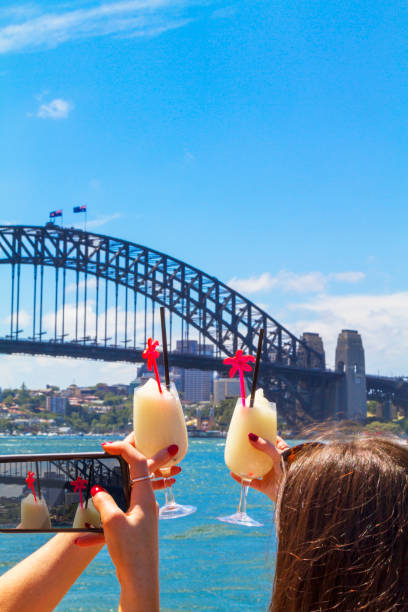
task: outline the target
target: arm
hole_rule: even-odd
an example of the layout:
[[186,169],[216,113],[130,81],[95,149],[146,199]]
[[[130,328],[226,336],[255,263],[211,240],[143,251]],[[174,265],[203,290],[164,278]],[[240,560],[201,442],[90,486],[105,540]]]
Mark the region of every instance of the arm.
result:
[[103,546],[103,543],[84,549],[79,549],[74,543],[78,534],[59,533],[36,551],[0,577],[0,611],[5,612],[48,612],[53,610],[82,572]]
[[[133,484],[129,510],[125,513],[118,507],[112,497],[102,488],[97,486],[92,488],[91,492],[94,504],[101,516],[104,530],[104,535],[88,534],[79,538],[77,542],[78,546],[85,546],[101,538],[105,538],[121,587],[121,592],[118,612],[159,612],[159,588],[158,519],[157,504],[153,491],[152,483],[149,474],[154,473],[159,474],[158,469],[167,463],[178,450],[177,445],[172,445],[167,449],[163,449],[148,461],[136,449],[128,439],[121,442],[108,443],[103,445],[104,450],[110,454],[122,455],[129,465],[130,479],[141,479]],[[173,465],[171,475],[179,474],[180,469]],[[163,481],[159,482],[158,488],[165,486]]]
[[[157,505],[149,479],[135,484],[132,491],[131,506],[128,512],[124,513],[116,504],[112,497],[102,488],[97,486],[91,490],[94,505],[100,513],[104,528],[104,535],[110,555],[115,566],[118,580],[121,586],[121,591],[118,612],[159,612],[158,535]],[[79,545],[86,543],[97,535],[90,534],[79,539]],[[134,489],[138,484],[140,489],[138,499],[135,499]],[[147,465],[144,459],[144,467],[147,473]]]

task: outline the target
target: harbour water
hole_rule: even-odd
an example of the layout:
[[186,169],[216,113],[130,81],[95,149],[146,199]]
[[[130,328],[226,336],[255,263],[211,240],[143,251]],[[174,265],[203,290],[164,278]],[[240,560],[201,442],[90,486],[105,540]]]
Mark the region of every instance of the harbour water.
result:
[[[224,524],[216,520],[216,516],[229,514],[235,511],[239,496],[239,485],[232,480],[224,463],[224,439],[194,439],[189,442],[189,451],[182,464],[183,470],[174,488],[176,500],[198,506],[198,512],[185,518],[160,522],[160,556],[161,612],[204,610],[227,612],[266,611],[270,599],[274,569],[276,544],[273,519],[273,504],[264,496],[250,489],[248,512],[265,524],[263,528],[246,528]],[[105,547],[79,579],[56,609],[60,612],[106,612],[117,609],[119,590],[114,568]],[[87,451],[100,450],[100,443],[107,437],[0,437],[0,454]],[[0,574],[47,541],[48,535],[15,534],[0,534]],[[157,500],[162,504],[164,495],[159,491]]]

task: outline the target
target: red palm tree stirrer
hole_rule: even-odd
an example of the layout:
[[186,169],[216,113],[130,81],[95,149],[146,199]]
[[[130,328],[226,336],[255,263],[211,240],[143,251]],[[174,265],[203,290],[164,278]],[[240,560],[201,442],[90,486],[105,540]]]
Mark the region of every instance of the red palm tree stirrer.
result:
[[25,478],[28,488],[31,489],[34,497],[35,502],[37,502],[37,500],[34,487],[34,482],[35,478],[34,473],[35,472],[29,471],[26,480]]
[[228,376],[233,377],[238,371],[239,373],[241,391],[242,405],[245,406],[245,392],[244,371],[248,372],[252,371],[252,367],[250,366],[248,362],[255,362],[255,357],[248,355],[244,355],[242,350],[237,350],[235,356],[224,359],[224,363],[227,365],[232,365]]
[[153,367],[160,394],[162,391],[156,361],[160,354],[155,348],[160,344],[157,340],[153,341],[152,338],[148,338],[148,344],[142,355],[143,358],[147,360],[147,367],[150,372]]
[[79,475],[76,480],[70,482],[74,489],[74,493],[78,492],[79,490],[80,499],[80,503],[81,509],[83,508],[83,504],[82,491],[87,488],[88,480],[84,479],[82,479]]

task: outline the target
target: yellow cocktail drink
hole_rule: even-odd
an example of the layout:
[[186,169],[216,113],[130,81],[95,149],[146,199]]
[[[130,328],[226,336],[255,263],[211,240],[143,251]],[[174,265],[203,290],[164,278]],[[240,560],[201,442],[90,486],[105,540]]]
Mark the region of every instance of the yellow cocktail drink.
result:
[[[150,379],[142,386],[135,390],[134,397],[134,427],[135,447],[147,457],[150,458],[160,450],[174,445],[178,447],[178,452],[161,467],[161,472],[166,480],[170,475],[170,468],[180,462],[186,455],[188,448],[188,436],[183,411],[177,391],[174,385],[170,385],[170,391],[163,387],[161,394],[157,383],[154,379]],[[181,517],[190,514],[196,510],[196,507],[176,504],[171,486],[165,488],[166,501],[164,506],[160,508],[159,515],[160,519],[168,519]]]
[[18,527],[22,529],[47,529],[51,528],[51,525],[48,508],[44,498],[35,500],[33,494],[31,493],[21,501],[21,522]]
[[248,440],[248,434],[253,433],[266,439],[275,444],[276,440],[277,426],[276,405],[270,402],[264,397],[263,391],[260,387],[255,394],[254,405],[250,408],[250,396],[246,398],[245,406],[243,406],[241,398],[238,398],[230,424],[227,436],[225,450],[225,463],[232,472],[246,479],[262,478],[272,468],[273,462],[270,457],[253,447]]
[[101,527],[101,518],[99,513],[96,509],[93,503],[92,499],[88,499],[88,504],[86,508],[85,505],[81,508],[81,506],[79,503],[78,505],[74,519],[73,528],[97,527]]
[[187,453],[188,447],[188,439],[183,410],[180,401],[176,388],[172,385],[169,392],[164,387],[161,394],[155,379],[149,379],[144,385],[135,390],[134,397],[134,425],[135,447],[149,459],[160,450],[174,444],[178,445],[178,452],[162,467],[170,467],[179,463]]

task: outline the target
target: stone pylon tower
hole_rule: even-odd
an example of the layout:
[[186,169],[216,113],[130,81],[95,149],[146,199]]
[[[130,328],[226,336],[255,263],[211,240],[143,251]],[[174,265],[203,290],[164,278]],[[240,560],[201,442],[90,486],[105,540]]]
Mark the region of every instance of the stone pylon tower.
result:
[[338,337],[335,358],[336,370],[345,373],[344,383],[341,385],[338,410],[340,417],[362,421],[366,419],[366,393],[365,362],[364,351],[361,336],[356,330],[342,330]]
[[[325,368],[325,353],[324,348],[323,341],[321,337],[318,333],[312,332],[304,332],[300,339],[304,341],[307,345],[319,353],[323,355],[323,364],[316,356],[312,355],[310,364],[308,364],[308,367],[312,367]],[[306,363],[303,364],[306,366]]]

